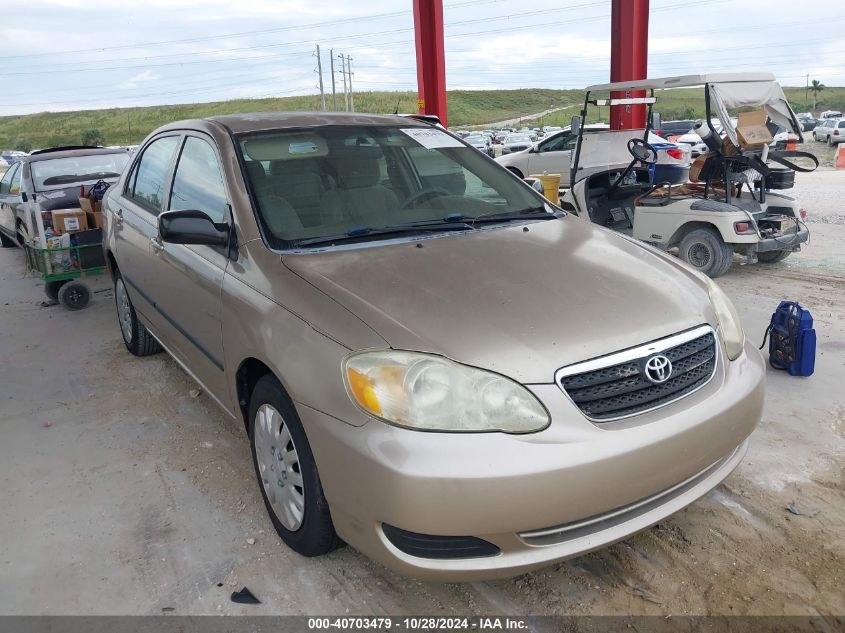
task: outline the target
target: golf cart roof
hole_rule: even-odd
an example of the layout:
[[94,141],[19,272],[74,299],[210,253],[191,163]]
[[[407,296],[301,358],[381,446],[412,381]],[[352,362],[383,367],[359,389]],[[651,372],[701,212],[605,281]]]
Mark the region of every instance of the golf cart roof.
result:
[[757,73],[720,73],[689,75],[608,83],[589,86],[585,90],[590,91],[634,90],[641,89],[661,89],[702,86],[707,84],[743,82],[768,82],[775,81],[775,76],[771,73],[759,72]]

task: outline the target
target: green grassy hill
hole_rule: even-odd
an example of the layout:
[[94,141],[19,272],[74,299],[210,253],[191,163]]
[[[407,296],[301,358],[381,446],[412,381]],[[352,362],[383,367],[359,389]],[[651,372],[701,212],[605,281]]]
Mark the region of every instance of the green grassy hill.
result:
[[[23,142],[34,148],[80,143],[83,132],[93,129],[100,130],[105,145],[136,144],[153,129],[165,123],[176,120],[240,112],[280,110],[319,110],[319,96],[313,95],[296,97],[236,100],[217,102],[53,113],[49,112],[26,115],[0,117],[0,149],[12,148]],[[553,108],[579,104],[582,98],[581,90],[522,89],[514,90],[449,91],[448,96],[450,126],[478,125],[532,114]],[[657,108],[665,120],[676,118],[699,118],[704,116],[702,91],[693,88],[661,92]],[[378,113],[404,112],[416,111],[416,92],[362,92],[354,94],[356,111]],[[819,94],[818,110],[834,108],[845,111],[845,87],[829,87]],[[807,111],[812,104],[812,94],[807,106],[803,88],[786,88],[786,92],[796,111]],[[542,117],[540,123],[550,125],[565,125],[578,108],[574,107]],[[598,117],[606,120],[607,114],[605,109]],[[525,124],[533,122],[525,118]]]

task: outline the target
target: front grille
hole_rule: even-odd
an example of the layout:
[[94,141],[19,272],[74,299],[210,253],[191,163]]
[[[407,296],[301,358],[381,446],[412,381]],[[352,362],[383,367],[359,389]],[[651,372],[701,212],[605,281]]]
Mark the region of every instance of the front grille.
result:
[[[705,326],[660,341],[560,370],[556,377],[561,388],[587,417],[599,423],[630,416],[668,404],[693,392],[707,383],[714,373],[716,362],[716,341],[711,327]],[[655,383],[646,376],[645,363],[656,354],[663,355],[671,361],[672,369],[669,379],[661,383]]]

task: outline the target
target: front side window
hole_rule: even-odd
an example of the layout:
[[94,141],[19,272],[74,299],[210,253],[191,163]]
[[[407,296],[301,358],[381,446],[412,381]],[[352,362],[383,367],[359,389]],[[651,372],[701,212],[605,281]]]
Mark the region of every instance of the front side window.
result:
[[170,199],[169,210],[198,210],[204,212],[216,223],[223,222],[227,214],[227,199],[219,162],[212,146],[205,140],[189,135],[186,140],[177,164]]
[[135,171],[130,179],[130,185],[128,193],[130,197],[156,214],[161,210],[166,181],[174,153],[175,153],[180,137],[176,136],[168,136],[157,139],[147,146],[135,168]]
[[35,161],[30,164],[31,172],[35,191],[44,191],[65,188],[77,184],[91,183],[103,179],[115,179],[119,177],[129,160],[129,155],[124,152],[108,154],[90,154]]
[[562,133],[554,138],[542,144],[539,148],[541,152],[558,151],[562,151],[572,149],[574,146],[575,138],[569,133]]
[[266,237],[272,248],[295,248],[301,242],[318,238],[383,232],[401,225],[444,222],[470,224],[474,218],[544,209],[542,199],[481,153],[439,129],[392,126],[324,126],[302,130],[262,132],[242,136],[238,142],[245,168],[245,177],[249,184]]

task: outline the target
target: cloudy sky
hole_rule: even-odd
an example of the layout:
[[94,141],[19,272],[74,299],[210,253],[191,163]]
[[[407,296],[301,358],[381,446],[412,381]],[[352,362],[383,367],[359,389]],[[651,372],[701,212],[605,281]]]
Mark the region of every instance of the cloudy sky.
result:
[[[315,44],[321,45],[325,85],[330,91],[329,50],[353,56],[354,90],[415,90],[416,79],[411,0],[28,0],[3,2],[0,19],[0,115],[35,112],[223,100],[234,98],[310,94],[317,91]],[[829,85],[845,85],[845,3],[809,0],[651,0],[649,76],[658,76],[710,71],[763,70],[774,72],[784,85],[804,85],[807,73]],[[608,80],[610,0],[445,0],[447,82],[450,89],[545,87],[574,88]]]

